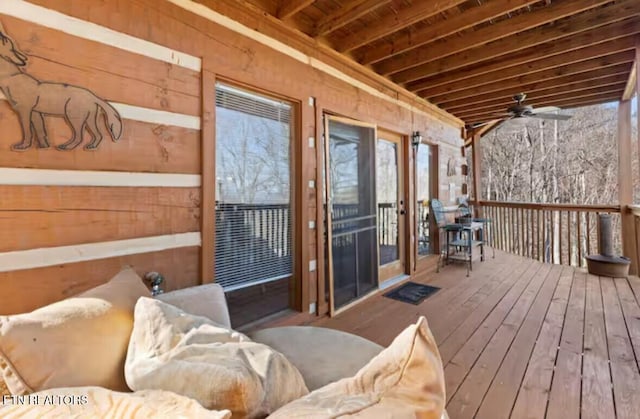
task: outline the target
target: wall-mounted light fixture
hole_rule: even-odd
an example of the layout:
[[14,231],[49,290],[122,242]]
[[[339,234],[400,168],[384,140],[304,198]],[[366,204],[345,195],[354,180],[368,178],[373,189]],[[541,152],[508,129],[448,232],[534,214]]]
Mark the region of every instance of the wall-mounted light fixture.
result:
[[422,141],[423,138],[420,132],[418,131],[414,131],[412,134],[412,145],[415,151],[417,152],[418,147]]

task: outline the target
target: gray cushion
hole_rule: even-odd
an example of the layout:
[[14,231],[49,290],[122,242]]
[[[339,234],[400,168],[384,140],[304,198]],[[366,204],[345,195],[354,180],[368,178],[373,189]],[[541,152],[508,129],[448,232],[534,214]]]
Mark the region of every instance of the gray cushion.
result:
[[309,390],[312,391],[340,379],[353,376],[376,355],[383,350],[383,347],[359,336],[331,329],[315,327],[292,326],[259,330],[248,334],[251,339],[257,342],[265,344],[282,353],[301,373]]
[[214,322],[227,328],[231,328],[231,324],[224,292],[222,287],[217,284],[206,284],[198,286],[191,287],[169,292],[156,296],[157,299],[181,309],[190,314],[206,317]]

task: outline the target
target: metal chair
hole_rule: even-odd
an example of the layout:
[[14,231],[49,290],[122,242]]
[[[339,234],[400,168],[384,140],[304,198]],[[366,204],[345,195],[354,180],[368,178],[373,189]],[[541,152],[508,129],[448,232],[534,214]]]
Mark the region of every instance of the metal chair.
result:
[[[492,220],[489,218],[477,217],[473,217],[470,205],[466,197],[458,197],[459,206],[459,210],[460,218],[465,218],[471,222],[475,222],[482,223],[484,227],[484,240],[489,242],[489,233],[488,224],[492,223]],[[495,250],[493,246],[491,246],[492,252],[492,258],[495,258]]]
[[439,273],[440,265],[444,266],[444,264],[448,258],[449,253],[450,233],[457,233],[463,230],[464,226],[458,223],[449,223],[446,218],[446,211],[441,201],[437,199],[431,199],[430,204],[432,213],[435,221],[438,228],[439,232],[444,232],[446,236],[446,247],[443,248],[442,243],[440,243],[440,248],[439,257],[437,265],[437,271]]

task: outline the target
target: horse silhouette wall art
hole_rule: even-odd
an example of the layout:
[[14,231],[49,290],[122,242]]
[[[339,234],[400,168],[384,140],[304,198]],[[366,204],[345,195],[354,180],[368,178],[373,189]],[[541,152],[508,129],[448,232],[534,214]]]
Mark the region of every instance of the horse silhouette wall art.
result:
[[[90,134],[92,140],[84,146],[85,150],[96,150],[106,134],[116,141],[121,137],[123,127],[120,116],[114,107],[87,89],[63,83],[40,81],[26,72],[28,57],[19,48],[0,22],[0,89],[18,116],[22,132],[22,141],[13,145],[11,150],[22,151],[29,149],[35,139],[38,148],[46,148],[50,147],[44,116],[62,117],[71,130],[71,139],[55,148],[59,150],[72,150],[82,143],[85,130]],[[104,124],[101,119],[104,114]]]

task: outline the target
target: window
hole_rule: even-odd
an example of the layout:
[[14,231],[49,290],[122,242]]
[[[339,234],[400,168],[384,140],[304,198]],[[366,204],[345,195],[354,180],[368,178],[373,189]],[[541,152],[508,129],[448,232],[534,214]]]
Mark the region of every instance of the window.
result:
[[422,143],[418,148],[416,159],[416,188],[417,204],[416,209],[418,245],[417,251],[419,256],[432,253],[429,213],[430,210],[429,203],[432,196],[431,183],[432,185],[431,170],[432,150],[430,145]]
[[[217,83],[216,88],[216,209],[215,272],[216,282],[223,286],[228,297],[234,325],[244,324],[289,307],[289,285],[293,272],[292,235],[291,162],[292,104],[224,84]],[[238,296],[236,307],[238,316],[234,319],[234,296]],[[256,307],[247,307],[252,301]],[[267,302],[264,294],[270,294]]]

